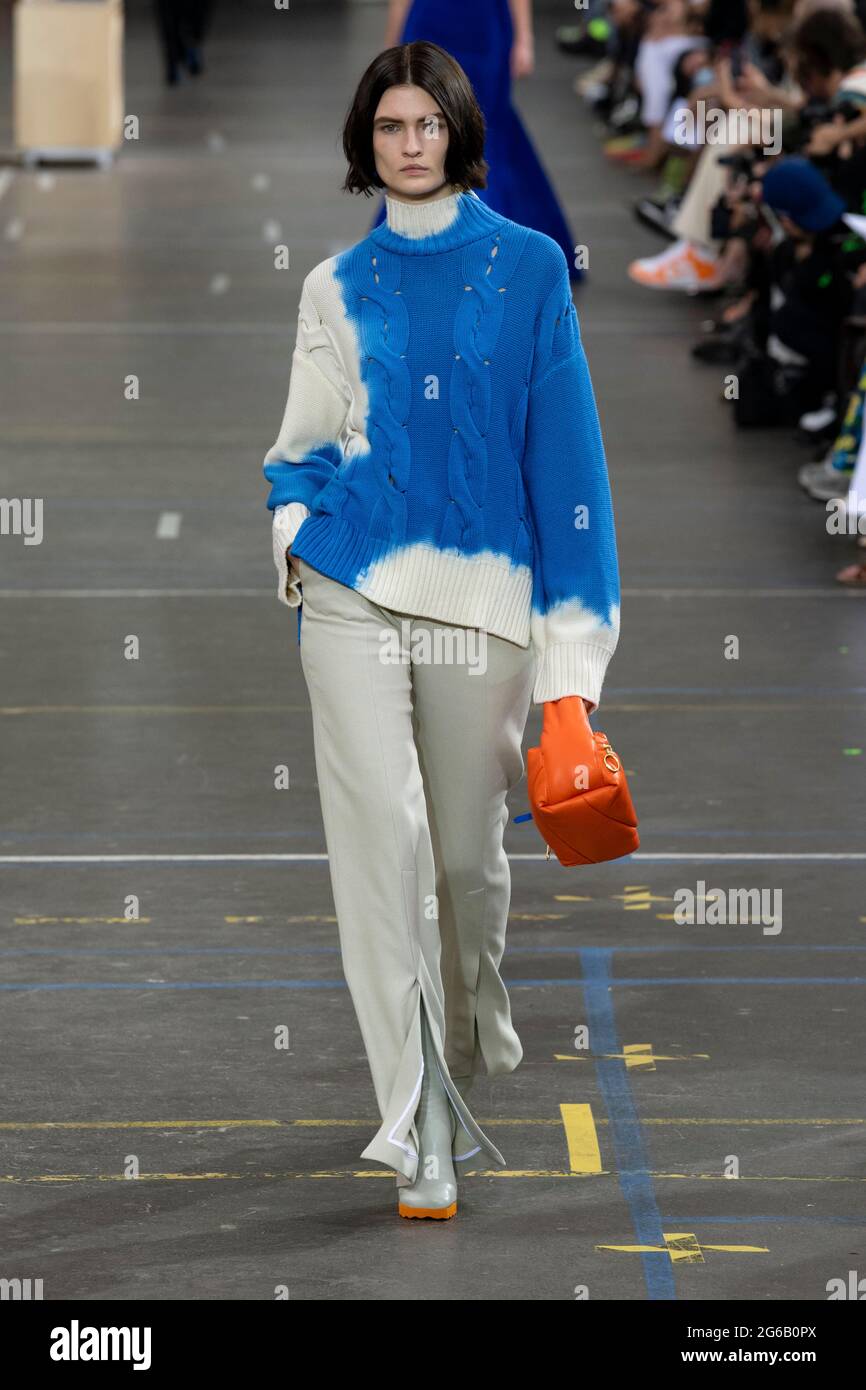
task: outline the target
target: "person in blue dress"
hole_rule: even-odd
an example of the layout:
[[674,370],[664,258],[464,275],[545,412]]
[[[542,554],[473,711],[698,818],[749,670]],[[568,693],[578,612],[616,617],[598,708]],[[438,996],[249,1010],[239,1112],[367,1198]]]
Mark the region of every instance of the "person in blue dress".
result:
[[[582,279],[583,271],[575,266],[576,243],[548,176],[511,100],[511,79],[529,75],[535,69],[531,0],[408,0],[390,0],[384,47],[426,39],[445,49],[460,63],[470,79],[487,125],[485,154],[489,167],[487,188],[477,190],[478,196],[496,211],[514,221],[547,234],[563,248],[574,283]],[[385,217],[384,201],[373,224],[378,226]]]

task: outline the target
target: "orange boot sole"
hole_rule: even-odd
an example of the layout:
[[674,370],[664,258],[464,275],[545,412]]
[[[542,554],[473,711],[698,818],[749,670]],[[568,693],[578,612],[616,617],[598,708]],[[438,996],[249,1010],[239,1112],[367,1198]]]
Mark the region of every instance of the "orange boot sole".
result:
[[398,1214],[403,1217],[413,1218],[448,1219],[457,1213],[457,1202],[455,1201],[447,1207],[441,1208],[425,1208],[404,1206],[403,1204],[398,1204]]

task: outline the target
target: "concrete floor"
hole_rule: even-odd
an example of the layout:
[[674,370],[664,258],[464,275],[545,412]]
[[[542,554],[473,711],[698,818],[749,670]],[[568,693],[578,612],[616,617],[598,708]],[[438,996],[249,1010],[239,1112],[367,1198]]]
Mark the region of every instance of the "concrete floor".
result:
[[[457,1219],[444,1225],[398,1221],[392,1177],[358,1157],[378,1123],[365,1055],[340,966],[294,616],[277,604],[261,461],[281,421],[301,280],[313,264],[364,234],[373,207],[341,194],[337,128],[352,86],[377,46],[382,12],[304,5],[217,23],[205,79],[164,91],[147,10],[128,14],[126,110],[140,116],[141,134],[112,169],[14,170],[0,201],[2,495],[45,498],[44,543],[0,542],[3,775],[0,791],[3,1065],[0,1277],[43,1278],[45,1299],[270,1300],[279,1284],[302,1300],[572,1300],[579,1285],[595,1300],[826,1300],[826,1284],[866,1262],[864,1055],[864,602],[832,582],[853,548],[824,534],[820,510],[795,487],[798,447],[785,431],[736,436],[720,398],[721,372],[692,364],[688,344],[714,306],[640,291],[624,275],[630,258],[662,248],[629,214],[639,181],[604,164],[590,120],[570,90],[573,65],[553,48],[554,12],[540,14],[538,79],[520,86],[519,101],[590,254],[591,281],[577,303],[606,433],[625,592],[622,635],[598,721],[624,755],[641,821],[642,851],[628,861],[568,872],[546,861],[530,824],[508,826],[515,892],[504,969],[526,1058],[515,1075],[482,1084],[474,1110],[512,1166],[466,1178]],[[702,880],[709,887],[782,889],[784,927],[676,925],[673,894]],[[269,249],[280,235],[291,243],[292,271],[276,274]],[[181,513],[179,537],[156,538],[163,513]],[[276,762],[290,766],[291,791],[272,789]],[[6,69],[0,146],[11,148]],[[575,1053],[572,1034],[588,1024],[592,1050]],[[141,399],[124,400],[126,374],[140,376]],[[127,635],[139,636],[140,660],[123,659]],[[740,660],[724,659],[727,635],[740,636]],[[533,710],[524,746],[537,742],[540,710]],[[515,816],[527,810],[524,782],[511,801]],[[275,1050],[274,1030],[287,1026],[290,1050]]]

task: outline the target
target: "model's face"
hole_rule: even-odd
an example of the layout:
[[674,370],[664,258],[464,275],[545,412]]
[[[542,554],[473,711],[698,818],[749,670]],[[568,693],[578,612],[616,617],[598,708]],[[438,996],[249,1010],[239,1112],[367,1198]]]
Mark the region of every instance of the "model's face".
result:
[[390,87],[383,95],[374,117],[373,130],[373,149],[377,173],[387,191],[404,198],[428,197],[443,187],[446,181],[444,169],[449,137],[445,116],[432,97],[422,88],[411,84]]

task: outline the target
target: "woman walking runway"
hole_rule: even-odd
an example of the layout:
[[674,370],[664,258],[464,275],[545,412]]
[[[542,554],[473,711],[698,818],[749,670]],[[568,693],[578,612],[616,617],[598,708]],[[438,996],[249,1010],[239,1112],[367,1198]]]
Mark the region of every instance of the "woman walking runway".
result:
[[594,710],[619,629],[619,583],[612,508],[598,419],[563,253],[551,240],[494,212],[477,194],[485,175],[483,122],[466,75],[442,48],[421,42],[380,54],[363,76],[344,128],[348,192],[385,189],[387,220],[355,246],[315,267],[304,281],[288,397],[279,437],[265,459],[280,599],[302,610],[300,656],[312,706],[315,757],[344,968],[368,1057],[382,1124],[362,1153],[397,1174],[400,1215],[448,1217],[456,1210],[455,1163],[506,1161],[465,1103],[474,1074],[512,1072],[523,1055],[500,974],[510,894],[509,864],[503,845],[507,794],[522,775],[521,741],[530,703],[581,699]]

